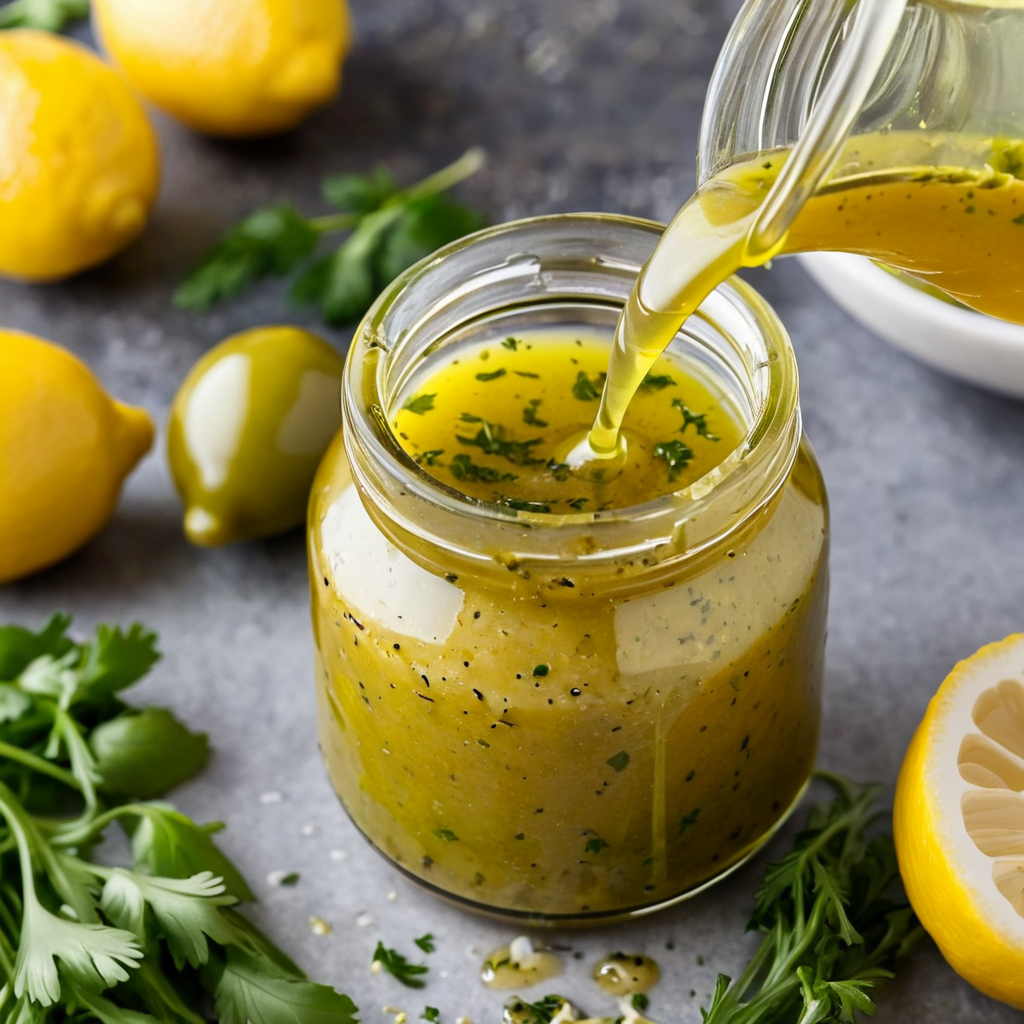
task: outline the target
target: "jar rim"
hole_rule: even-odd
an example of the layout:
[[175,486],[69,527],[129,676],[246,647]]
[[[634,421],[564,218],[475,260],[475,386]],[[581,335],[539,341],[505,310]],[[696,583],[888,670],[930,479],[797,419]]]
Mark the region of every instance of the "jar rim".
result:
[[[396,353],[419,335],[430,340],[432,313],[451,312],[447,294],[430,297],[430,281],[464,260],[475,272],[466,279],[456,273],[461,289],[488,288],[487,274],[464,256],[485,245],[511,262],[534,258],[546,245],[550,257],[562,241],[578,245],[580,232],[619,236],[654,247],[665,226],[654,221],[609,213],[573,213],[536,216],[495,225],[450,243],[403,272],[379,296],[355,334],[345,368],[342,391],[345,448],[365,506],[379,527],[395,541],[403,534],[439,544],[449,554],[460,554],[476,563],[493,560],[459,541],[460,528],[513,530],[512,544],[489,544],[490,549],[513,550],[516,564],[529,560],[555,561],[569,557],[597,563],[669,544],[685,555],[720,539],[773,499],[790,472],[801,437],[797,370],[790,339],[776,313],[754,288],[735,276],[719,286],[690,319],[714,326],[716,315],[728,314],[750,336],[743,341],[758,353],[748,371],[757,379],[759,400],[743,440],[723,461],[689,486],[625,508],[569,514],[521,511],[466,495],[428,473],[400,446],[389,422],[390,402],[397,390],[390,383]],[[693,530],[694,524],[727,497],[738,512],[723,529]],[[614,257],[591,252],[590,263],[614,264]],[[570,541],[585,534],[596,539],[581,546]],[[619,271],[635,276],[641,266],[626,267],[620,262]],[[420,505],[417,512],[398,507],[411,501]],[[450,518],[449,528],[436,529],[439,519]],[[605,300],[621,305],[616,297],[604,295]]]

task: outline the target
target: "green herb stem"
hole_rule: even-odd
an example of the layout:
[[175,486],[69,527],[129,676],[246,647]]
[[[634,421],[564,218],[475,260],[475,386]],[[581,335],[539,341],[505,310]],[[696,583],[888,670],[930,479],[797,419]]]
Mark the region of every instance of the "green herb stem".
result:
[[[412,186],[396,193],[383,202],[379,212],[400,208],[412,202],[445,192],[482,169],[486,161],[485,151],[479,147],[473,147],[455,161]],[[368,216],[360,212],[320,216],[308,221],[309,225],[320,234],[352,229]]]
[[81,791],[81,785],[74,774],[31,752],[4,742],[0,740],[0,758],[6,758],[19,763],[35,771],[48,776],[76,790]]

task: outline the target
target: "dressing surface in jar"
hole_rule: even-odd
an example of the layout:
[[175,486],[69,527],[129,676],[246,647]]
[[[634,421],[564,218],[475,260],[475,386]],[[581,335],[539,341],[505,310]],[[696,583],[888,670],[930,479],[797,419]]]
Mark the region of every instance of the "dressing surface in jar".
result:
[[721,877],[763,843],[799,796],[813,765],[818,736],[827,590],[827,514],[823,483],[800,426],[794,358],[782,325],[755,292],[738,280],[720,287],[676,337],[625,421],[626,457],[602,480],[574,475],[558,455],[589,425],[618,312],[660,233],[657,225],[625,218],[580,214],[499,226],[453,245],[403,275],[381,297],[356,336],[343,385],[344,428],[325,458],[311,497],[309,542],[321,745],[334,784],[354,823],[379,851],[414,879],[473,910],[554,923],[611,920],[663,907]]

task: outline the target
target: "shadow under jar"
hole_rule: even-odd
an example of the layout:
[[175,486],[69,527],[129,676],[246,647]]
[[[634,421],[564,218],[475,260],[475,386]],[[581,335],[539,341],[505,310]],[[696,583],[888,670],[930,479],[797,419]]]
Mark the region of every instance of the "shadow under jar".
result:
[[666,906],[725,876],[764,842],[799,798],[814,763],[819,730],[827,593],[827,508],[823,481],[801,427],[795,362],[787,335],[771,308],[745,283],[733,279],[714,292],[673,341],[669,355],[701,369],[740,415],[746,435],[740,446],[692,486],[630,508],[568,515],[525,512],[467,497],[431,476],[403,451],[389,424],[408,383],[431,360],[455,357],[459,347],[539,328],[572,326],[612,333],[616,317],[661,228],[649,222],[603,215],[563,215],[500,225],[449,246],[401,276],[382,295],[355,336],[343,383],[344,427],[324,459],[310,499],[309,542],[320,740],[331,779],[355,825],[378,850],[413,879],[468,908],[508,918],[560,924],[613,921]]

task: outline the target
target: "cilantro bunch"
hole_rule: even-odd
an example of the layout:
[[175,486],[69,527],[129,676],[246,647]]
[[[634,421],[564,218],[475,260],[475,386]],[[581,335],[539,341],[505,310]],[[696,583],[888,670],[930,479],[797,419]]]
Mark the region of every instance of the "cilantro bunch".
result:
[[[165,708],[132,709],[120,696],[158,660],[154,635],[136,624],[126,631],[101,625],[90,642],[77,643],[67,635],[70,618],[57,613],[37,634],[17,626],[0,627],[0,1023],[5,1024],[201,1024],[212,1019],[228,1024],[355,1024],[355,1007],[347,997],[308,980],[294,964],[234,908],[254,896],[242,876],[212,840],[219,824],[200,825],[153,798],[201,770],[209,754],[206,736],[191,732]],[[125,830],[131,842],[131,868],[95,863],[90,854],[115,822]]]
[[[287,203],[257,209],[227,234],[175,291],[174,302],[182,310],[205,311],[223,299],[235,296],[259,280],[272,276],[285,276],[303,266],[290,291],[294,304],[319,306],[325,322],[334,325],[355,321],[365,313],[381,290],[404,270],[441,246],[485,226],[481,214],[442,193],[483,167],[483,151],[473,148],[455,162],[409,188],[401,190],[383,167],[369,175],[343,174],[326,178],[321,185],[325,201],[342,212],[309,220]],[[314,258],[323,236],[343,230],[351,233],[330,255]]]
[[824,1022],[854,1022],[857,1010],[870,1015],[876,1008],[869,991],[892,974],[891,967],[923,933],[899,890],[897,862],[890,834],[868,837],[881,814],[875,805],[877,786],[861,786],[835,775],[820,773],[837,791],[834,801],[811,808],[806,828],[795,837],[792,850],[779,862],[768,867],[749,927],[764,934],[763,941],[743,974],[735,982],[720,974],[710,1007],[702,1011],[704,1024],[820,1024]]

